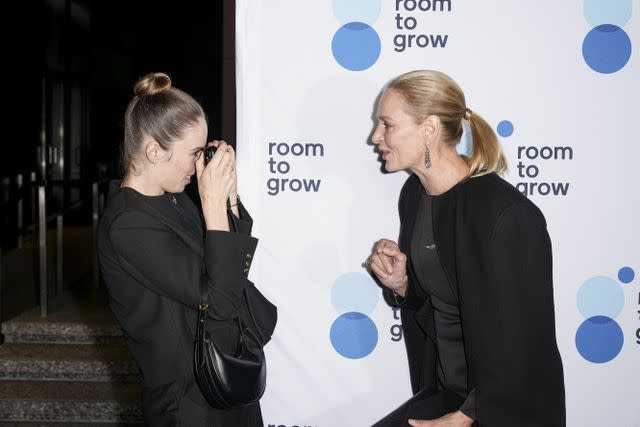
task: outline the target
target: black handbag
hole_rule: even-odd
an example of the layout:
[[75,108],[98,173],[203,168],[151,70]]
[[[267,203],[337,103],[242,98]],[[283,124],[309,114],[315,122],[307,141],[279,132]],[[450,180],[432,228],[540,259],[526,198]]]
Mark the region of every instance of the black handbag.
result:
[[[258,342],[257,338],[251,329],[245,327],[239,317],[237,318],[240,330],[240,337],[236,352],[232,355],[226,354],[219,348],[206,330],[206,322],[208,306],[206,299],[207,292],[203,292],[203,301],[198,308],[198,319],[194,355],[194,370],[196,380],[204,397],[211,406],[221,409],[229,409],[247,406],[256,402],[262,397],[266,386],[266,362],[263,350],[260,345],[249,345],[248,341]],[[245,302],[248,303],[246,291],[244,293]]]
[[[258,329],[246,290],[242,294],[251,320],[256,331],[245,326],[239,315],[237,319],[240,335],[236,351],[233,355],[224,353],[210,336],[206,329],[208,305],[208,293],[205,287],[202,291],[201,303],[198,307],[198,314],[196,336],[194,348],[194,370],[196,381],[204,397],[211,406],[220,409],[229,409],[238,408],[250,405],[258,401],[263,395],[266,385],[266,362],[262,346],[262,341],[256,333]],[[229,218],[234,232],[237,228],[234,218]]]

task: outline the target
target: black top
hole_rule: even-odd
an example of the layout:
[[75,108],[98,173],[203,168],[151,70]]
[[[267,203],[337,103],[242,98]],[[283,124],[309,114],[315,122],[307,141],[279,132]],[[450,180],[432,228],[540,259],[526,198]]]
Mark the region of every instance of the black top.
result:
[[276,324],[276,308],[264,298],[247,277],[257,242],[250,234],[252,221],[247,211],[240,205],[240,219],[237,233],[218,231],[205,231],[201,214],[185,193],[145,196],[130,188],[122,188],[114,181],[99,227],[97,245],[101,271],[109,294],[111,307],[124,332],[128,348],[141,369],[145,386],[167,384],[182,378],[193,378],[193,348],[197,310],[201,297],[201,289],[207,289],[210,309],[207,329],[224,351],[234,352],[239,338],[236,317],[251,319],[242,294],[247,290],[253,312],[261,328],[258,332],[263,344],[268,341]]
[[453,391],[463,397],[465,401],[460,409],[469,417],[475,418],[475,407],[474,392],[468,393],[468,368],[465,353],[457,292],[448,281],[440,262],[433,236],[432,203],[434,197],[423,191],[420,198],[413,235],[411,242],[411,262],[415,269],[417,281],[426,294],[430,297],[434,310],[434,324],[436,336],[438,365],[437,369],[438,385],[440,389]]
[[[449,282],[458,295],[461,325],[468,370],[468,388],[474,390],[477,425],[496,427],[565,427],[565,400],[562,361],[556,344],[551,243],[543,214],[532,202],[505,180],[493,173],[467,179],[432,200],[433,233],[440,263]],[[413,264],[409,261],[407,266],[408,286],[401,306],[402,322],[413,392],[438,393],[437,362],[437,341],[434,322],[436,308],[420,285]],[[399,247],[406,254],[410,254],[419,203],[423,188],[415,173],[408,178],[402,190],[399,203],[400,223]],[[387,303],[397,306],[392,291],[385,288],[383,292]]]

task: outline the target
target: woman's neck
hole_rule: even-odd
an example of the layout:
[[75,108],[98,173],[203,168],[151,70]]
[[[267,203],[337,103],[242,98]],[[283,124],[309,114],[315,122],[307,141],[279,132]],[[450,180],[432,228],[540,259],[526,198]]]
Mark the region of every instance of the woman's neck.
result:
[[468,177],[469,171],[469,167],[467,161],[454,150],[447,150],[436,157],[432,159],[432,164],[429,169],[423,164],[411,169],[418,177],[427,194],[434,195],[439,195],[446,192],[463,180]]
[[137,175],[130,171],[125,176],[121,184],[121,187],[129,187],[144,195],[149,196],[157,196],[162,195],[166,192],[158,184],[149,179],[144,173]]

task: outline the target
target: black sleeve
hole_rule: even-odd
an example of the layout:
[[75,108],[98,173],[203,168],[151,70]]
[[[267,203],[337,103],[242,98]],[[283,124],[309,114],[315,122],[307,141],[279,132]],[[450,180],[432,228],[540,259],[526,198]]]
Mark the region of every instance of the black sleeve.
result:
[[234,215],[235,219],[233,219],[236,224],[236,232],[247,235],[251,235],[252,228],[253,224],[253,220],[249,213],[244,206],[242,202],[238,201],[238,208],[240,216],[237,217],[232,213],[229,214]]
[[499,426],[564,426],[564,387],[562,366],[556,343],[552,278],[552,263],[551,244],[543,214],[530,202],[520,202],[503,211],[493,230],[485,253],[479,254],[485,272],[466,288],[461,288],[461,308],[465,345],[470,356],[470,370],[475,382],[476,419],[480,425]]
[[123,269],[140,283],[152,291],[180,302],[195,309],[201,300],[200,287],[206,284],[210,307],[209,316],[219,319],[230,319],[236,317],[243,302],[242,293],[247,283],[247,255],[252,256],[257,244],[257,239],[242,234],[219,231],[206,231],[204,260],[186,246],[178,236],[150,215],[139,211],[126,211],[118,216],[112,223],[110,229],[110,239],[119,262]]
[[468,394],[466,398],[460,408],[460,411],[470,418],[474,420],[476,419],[475,402],[475,389],[472,389]]

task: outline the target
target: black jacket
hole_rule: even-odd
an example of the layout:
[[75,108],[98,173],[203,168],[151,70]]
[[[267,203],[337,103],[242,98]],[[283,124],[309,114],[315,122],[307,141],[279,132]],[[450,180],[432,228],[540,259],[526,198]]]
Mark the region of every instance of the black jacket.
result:
[[[109,293],[111,307],[123,329],[128,347],[143,373],[143,384],[147,386],[166,384],[181,378],[193,378],[193,352],[197,307],[201,299],[201,289],[207,287],[210,319],[206,327],[220,346],[229,353],[235,351],[239,335],[236,319],[240,315],[246,325],[251,324],[242,292],[247,289],[252,309],[258,323],[258,331],[263,345],[269,340],[276,324],[276,309],[255,287],[247,277],[257,240],[250,236],[252,221],[246,210],[240,205],[241,218],[238,233],[218,231],[205,231],[200,213],[186,194],[167,194],[155,197],[143,196],[132,189],[115,187],[111,193],[99,227],[97,246],[102,274]],[[176,221],[176,213],[169,210],[180,209],[180,221]]]
[[[475,389],[477,423],[481,426],[502,427],[565,426],[565,400],[562,362],[556,344],[553,297],[551,244],[543,215],[537,207],[507,182],[493,173],[461,182],[444,194],[434,199],[432,209],[435,244],[449,284],[457,290],[466,356],[469,370],[468,389]],[[437,358],[432,306],[429,298],[417,283],[411,260],[408,256],[409,285],[401,310],[413,392],[424,389],[435,392],[437,388],[436,362]],[[410,253],[412,233],[422,184],[413,174],[402,188],[399,205],[401,224],[399,246],[406,255]],[[395,301],[390,291],[385,289],[385,299],[393,306]]]

